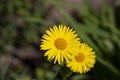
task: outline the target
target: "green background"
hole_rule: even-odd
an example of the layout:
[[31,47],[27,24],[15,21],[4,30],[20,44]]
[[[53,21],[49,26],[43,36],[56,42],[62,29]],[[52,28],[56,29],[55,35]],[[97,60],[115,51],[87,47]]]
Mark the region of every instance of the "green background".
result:
[[[120,78],[120,0],[65,0],[0,0],[0,80],[119,80]],[[91,46],[95,51],[97,56],[97,60],[94,68],[90,69],[92,70],[87,73],[83,74],[78,74],[71,72],[68,68],[59,66],[60,65],[54,64],[52,63],[54,62],[48,62],[44,56],[43,58],[44,52],[45,51],[41,51],[39,48],[41,36],[45,33],[45,30],[54,25],[57,24],[55,25],[61,24],[68,25],[76,31],[83,42],[85,42]]]

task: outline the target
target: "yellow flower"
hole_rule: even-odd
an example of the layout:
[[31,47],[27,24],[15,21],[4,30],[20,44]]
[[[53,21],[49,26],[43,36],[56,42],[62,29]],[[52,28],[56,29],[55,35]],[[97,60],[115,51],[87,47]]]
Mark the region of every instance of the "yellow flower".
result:
[[92,51],[92,47],[91,49],[87,44],[83,43],[81,43],[81,46],[77,49],[76,50],[75,54],[72,55],[71,58],[67,63],[67,67],[71,69],[73,72],[80,73],[85,73],[89,71],[91,67],[92,68],[93,68],[96,60],[96,56],[94,51]]
[[57,25],[59,26],[54,25],[51,29],[50,27],[50,30],[46,30],[46,34],[45,34],[41,37],[44,38],[40,41],[42,41],[40,46],[41,48],[41,50],[47,50],[47,51],[44,56],[47,56],[47,58],[49,61],[54,60],[54,63],[58,62],[58,64],[62,64],[60,63],[64,61],[64,60],[68,60],[69,56],[70,58],[71,52],[72,54],[74,50],[72,49],[76,49],[75,48],[80,46],[80,38],[78,38],[78,36],[75,31],[72,30],[74,29],[71,29],[68,27],[64,25]]

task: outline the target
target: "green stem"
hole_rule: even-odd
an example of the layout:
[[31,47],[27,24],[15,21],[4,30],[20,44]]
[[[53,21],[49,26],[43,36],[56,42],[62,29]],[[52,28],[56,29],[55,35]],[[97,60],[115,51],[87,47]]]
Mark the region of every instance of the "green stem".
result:
[[60,71],[62,67],[61,65],[57,70],[55,74],[55,75],[52,80],[56,80],[56,78]]
[[69,76],[70,77],[72,74],[72,72],[71,72],[61,80],[67,80]]

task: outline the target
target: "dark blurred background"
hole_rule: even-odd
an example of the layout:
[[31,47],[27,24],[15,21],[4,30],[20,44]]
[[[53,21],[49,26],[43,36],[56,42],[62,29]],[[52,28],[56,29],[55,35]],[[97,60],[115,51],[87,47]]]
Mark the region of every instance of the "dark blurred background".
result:
[[[120,0],[0,0],[0,80],[119,80],[120,78]],[[40,41],[41,37],[45,31],[47,29],[53,25],[57,24],[56,25],[60,24],[64,24],[72,27],[78,33],[81,40],[87,43],[96,51],[97,59],[95,66],[91,71],[85,74],[80,74],[72,73],[68,68],[64,67],[60,70],[60,66],[51,62],[48,62],[44,56],[44,51],[41,51],[39,45],[40,47]]]

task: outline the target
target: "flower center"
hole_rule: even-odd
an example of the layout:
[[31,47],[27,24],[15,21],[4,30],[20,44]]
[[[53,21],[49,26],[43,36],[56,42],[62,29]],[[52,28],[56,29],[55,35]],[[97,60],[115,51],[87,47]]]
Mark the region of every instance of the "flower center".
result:
[[64,50],[67,46],[67,41],[66,40],[62,38],[58,38],[57,40],[56,38],[54,45],[55,45],[57,49]]
[[81,53],[80,54],[75,56],[75,60],[78,62],[83,62],[85,59],[85,55]]

